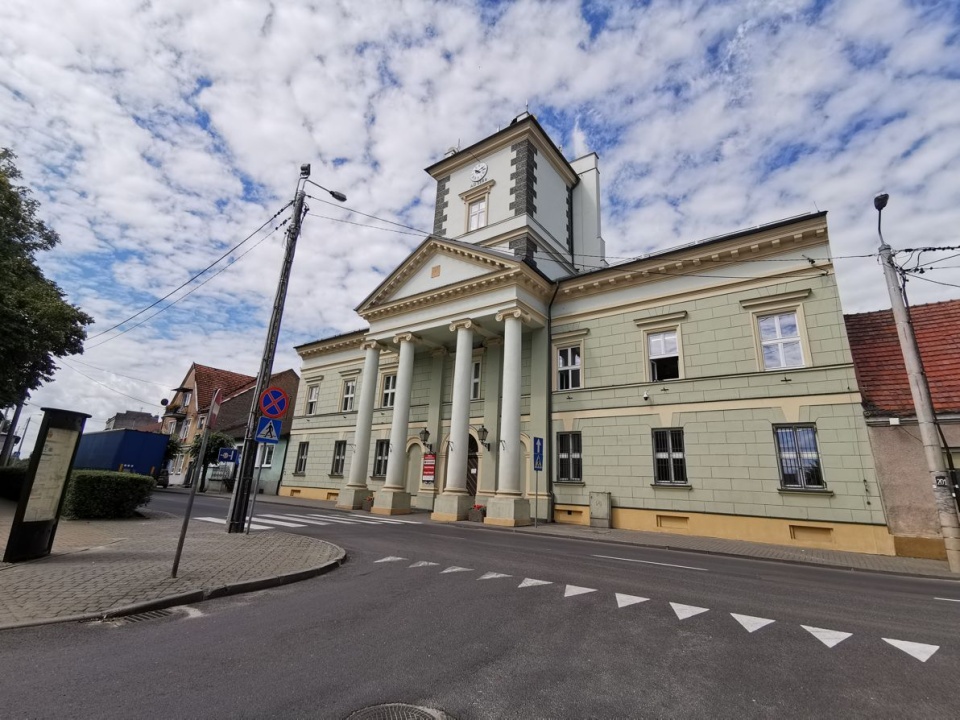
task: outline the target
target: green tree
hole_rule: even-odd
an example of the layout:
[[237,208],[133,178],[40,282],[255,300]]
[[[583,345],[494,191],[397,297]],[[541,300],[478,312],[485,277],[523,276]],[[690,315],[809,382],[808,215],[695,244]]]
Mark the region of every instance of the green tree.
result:
[[52,377],[57,368],[54,358],[82,353],[87,325],[93,322],[92,318],[66,301],[64,294],[57,284],[46,278],[34,259],[38,252],[51,250],[61,241],[57,233],[38,218],[39,204],[27,187],[17,184],[22,176],[14,162],[16,156],[8,149],[0,147],[0,294],[0,407],[15,404]]
[[[219,451],[224,448],[233,448],[236,442],[233,437],[221,432],[211,432],[208,437],[205,455],[200,470],[200,484],[198,488],[199,492],[205,492],[206,486],[206,476],[208,465],[216,463],[218,459]],[[199,457],[203,434],[203,432],[195,434],[190,451],[191,456],[195,459]]]

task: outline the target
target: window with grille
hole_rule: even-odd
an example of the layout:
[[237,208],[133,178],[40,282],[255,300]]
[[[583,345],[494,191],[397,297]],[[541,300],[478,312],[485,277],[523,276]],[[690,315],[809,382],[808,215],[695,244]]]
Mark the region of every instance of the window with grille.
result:
[[300,442],[298,446],[295,468],[295,473],[299,474],[303,474],[306,470],[309,447],[309,442]]
[[579,389],[581,386],[581,348],[579,344],[573,346],[558,348],[557,355],[557,389],[562,390]]
[[580,432],[557,433],[557,457],[558,463],[557,482],[582,482],[582,441]]
[[383,376],[382,396],[381,401],[381,407],[386,408],[390,408],[394,407],[396,390],[397,376],[393,374]]
[[654,478],[656,484],[682,485],[688,482],[686,470],[683,432],[682,428],[670,428],[666,429],[654,429],[653,434]]
[[800,367],[804,365],[797,314],[795,311],[759,317],[758,322],[763,359],[764,369],[778,369],[792,367]]
[[790,426],[778,426],[774,428],[782,487],[786,489],[825,489],[817,442],[815,425],[792,425]]
[[356,391],[356,379],[344,380],[341,407],[341,412],[349,412],[354,410],[354,402]]
[[481,360],[474,360],[472,368],[471,385],[471,400],[476,400],[480,399],[481,385]]
[[470,203],[468,207],[468,230],[470,231],[485,227],[487,223],[487,199],[485,197]]
[[385,476],[387,471],[389,448],[390,443],[389,440],[377,440],[375,448],[375,458],[373,472],[373,476]]
[[330,474],[337,476],[342,476],[344,471],[346,448],[346,441],[341,440],[334,443],[333,456]]
[[655,382],[680,378],[677,334],[676,329],[648,334],[648,355],[650,366],[650,381]]
[[308,395],[306,407],[306,415],[312,415],[316,414],[319,396],[319,385],[313,385],[308,387]]

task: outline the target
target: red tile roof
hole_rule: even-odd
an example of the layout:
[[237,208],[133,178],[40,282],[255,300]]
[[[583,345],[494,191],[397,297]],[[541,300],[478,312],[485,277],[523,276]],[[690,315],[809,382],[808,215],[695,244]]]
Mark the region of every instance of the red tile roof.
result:
[[[217,424],[217,430],[231,435],[239,440],[243,439],[246,429],[246,423],[253,398],[254,380],[225,397]],[[281,436],[285,436],[290,432],[299,385],[299,377],[293,369],[288,369],[272,375],[269,384],[281,387],[288,395],[290,404],[281,426]]]
[[194,363],[194,372],[197,406],[199,412],[209,408],[213,395],[217,388],[221,389],[225,397],[238,388],[255,381],[254,377]]
[[[914,416],[915,412],[906,370],[891,310],[845,315],[845,322],[866,415]],[[955,300],[911,307],[912,322],[936,412],[941,413],[960,412],[960,300]]]

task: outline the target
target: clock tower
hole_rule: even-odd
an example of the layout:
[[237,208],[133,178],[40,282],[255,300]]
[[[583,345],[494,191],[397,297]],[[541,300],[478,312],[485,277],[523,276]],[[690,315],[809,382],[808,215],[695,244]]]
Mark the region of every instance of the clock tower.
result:
[[568,276],[605,266],[603,241],[600,232],[598,157],[592,153],[571,162],[565,158],[532,114],[525,112],[518,116],[503,130],[463,150],[450,150],[442,160],[427,168],[427,172],[438,182],[433,234],[439,237],[477,245],[519,257],[552,279]]

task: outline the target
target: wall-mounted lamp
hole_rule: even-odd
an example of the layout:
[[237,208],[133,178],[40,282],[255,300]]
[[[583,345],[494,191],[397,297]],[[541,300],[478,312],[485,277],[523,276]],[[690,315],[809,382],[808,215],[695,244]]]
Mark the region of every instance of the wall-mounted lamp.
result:
[[428,443],[430,435],[429,430],[424,426],[419,433],[419,437],[422,443],[428,452],[432,452],[432,446]]
[[491,446],[490,443],[486,442],[489,432],[482,423],[481,425],[477,430],[477,435],[480,442],[489,452]]
[[643,394],[643,400],[648,401],[649,399],[649,395],[647,391],[646,390]]

